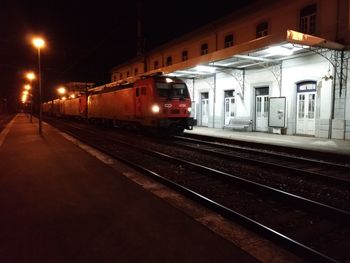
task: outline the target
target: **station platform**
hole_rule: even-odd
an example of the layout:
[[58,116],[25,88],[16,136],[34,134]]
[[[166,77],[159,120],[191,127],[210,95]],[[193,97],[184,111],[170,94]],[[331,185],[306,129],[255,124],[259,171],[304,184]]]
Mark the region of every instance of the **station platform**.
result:
[[95,158],[63,137],[57,130],[43,122],[43,134],[39,136],[37,123],[30,123],[25,114],[18,114],[0,134],[0,263],[36,262],[85,262],[203,262],[259,262],[257,260],[225,239],[219,236],[187,215],[128,179],[119,172]]
[[260,132],[237,131],[230,129],[209,128],[207,127],[196,126],[191,130],[185,130],[185,133],[192,134],[206,135],[208,136],[239,140],[259,143],[276,145],[281,146],[304,149],[316,151],[333,153],[345,155],[350,155],[350,141],[348,140],[327,139],[311,137],[284,135]]

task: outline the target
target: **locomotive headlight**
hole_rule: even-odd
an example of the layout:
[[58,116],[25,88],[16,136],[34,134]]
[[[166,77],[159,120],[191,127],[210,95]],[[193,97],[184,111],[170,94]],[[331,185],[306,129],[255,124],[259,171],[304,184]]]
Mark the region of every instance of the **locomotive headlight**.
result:
[[190,107],[186,110],[190,113],[192,110],[192,108]]
[[159,113],[160,109],[160,107],[159,106],[155,104],[156,105],[153,105],[151,109],[153,113]]

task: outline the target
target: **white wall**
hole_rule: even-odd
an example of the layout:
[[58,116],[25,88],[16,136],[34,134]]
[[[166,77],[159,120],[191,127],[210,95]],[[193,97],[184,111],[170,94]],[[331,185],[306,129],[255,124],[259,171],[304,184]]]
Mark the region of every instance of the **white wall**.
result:
[[[329,67],[329,62],[324,58],[317,54],[312,54],[284,61],[282,65],[282,84],[281,89],[275,75],[279,76],[278,68],[264,68],[256,70],[246,70],[244,88],[243,93],[240,84],[231,72],[216,74],[216,87],[214,84],[214,78],[210,77],[203,79],[196,79],[194,86],[194,93],[192,97],[196,105],[192,107],[197,109],[196,116],[199,126],[201,123],[201,103],[201,93],[205,92],[209,92],[209,127],[213,127],[220,128],[224,126],[224,91],[234,89],[236,96],[236,116],[254,120],[255,116],[255,88],[262,87],[269,87],[269,97],[276,97],[282,96],[287,98],[287,130],[289,134],[295,134],[296,110],[296,88],[298,82],[309,80],[317,82],[317,102],[316,119],[318,119],[316,130],[317,134],[321,137],[328,137],[329,121],[331,117],[332,95],[333,82],[330,80],[326,81],[321,78],[327,74]],[[190,93],[192,93],[193,87],[192,81],[189,83]],[[216,97],[215,110],[214,109],[214,89]],[[239,93],[244,95],[241,100]],[[272,70],[277,70],[274,75]]]
[[[347,76],[346,91],[346,96],[345,105],[346,109],[345,114],[345,139],[350,140],[350,65],[349,68],[347,72]],[[348,57],[350,56],[350,52],[347,51],[345,56]]]
[[327,73],[330,66],[329,61],[317,54],[313,54],[311,55],[289,60],[283,61],[282,91],[282,95],[287,97],[288,112],[287,121],[287,128],[288,134],[294,134],[296,127],[296,90],[298,82],[309,80],[312,81],[316,81],[317,85],[316,110],[316,135],[323,137],[327,137],[331,112],[332,99],[331,95],[332,85],[332,81],[323,81],[322,79]]

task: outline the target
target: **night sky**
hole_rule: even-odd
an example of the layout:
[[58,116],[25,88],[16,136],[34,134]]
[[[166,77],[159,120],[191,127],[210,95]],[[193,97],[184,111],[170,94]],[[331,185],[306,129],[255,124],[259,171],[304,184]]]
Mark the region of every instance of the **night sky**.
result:
[[[61,83],[72,81],[87,81],[102,84],[110,81],[109,69],[136,56],[136,40],[137,0],[111,1],[95,1],[91,4],[87,1],[34,1],[6,0],[1,2],[0,18],[0,97],[7,97],[10,101],[19,98],[20,91],[25,82],[24,73],[29,70],[37,71],[37,51],[31,44],[31,35],[42,35],[45,39],[48,46],[41,53],[43,99],[51,97],[55,88]],[[144,1],[142,5],[144,26],[145,46],[146,51],[225,15],[240,7],[254,1],[252,0],[217,0],[209,3],[201,1]]]

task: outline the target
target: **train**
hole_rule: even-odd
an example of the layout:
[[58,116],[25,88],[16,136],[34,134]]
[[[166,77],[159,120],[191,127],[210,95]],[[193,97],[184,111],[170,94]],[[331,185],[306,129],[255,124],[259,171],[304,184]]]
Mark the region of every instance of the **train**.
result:
[[87,90],[80,93],[75,97],[56,99],[42,103],[42,108],[43,114],[59,117],[73,118],[85,120],[91,123],[99,123],[128,128],[150,130],[171,135],[178,135],[183,133],[185,129],[192,130],[194,125],[196,125],[195,119],[191,117],[191,100],[187,85],[179,78],[157,74],[153,75],[140,77],[133,81],[114,82]]

